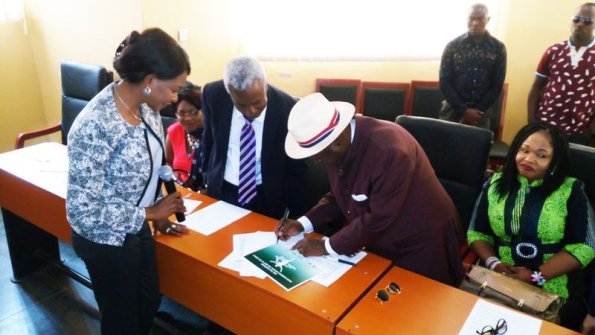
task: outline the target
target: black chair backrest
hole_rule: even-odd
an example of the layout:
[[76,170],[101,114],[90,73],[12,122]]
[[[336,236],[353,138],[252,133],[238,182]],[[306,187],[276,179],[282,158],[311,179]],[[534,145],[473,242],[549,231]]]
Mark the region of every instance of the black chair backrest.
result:
[[483,184],[488,159],[488,155],[493,137],[492,132],[486,129],[430,118],[403,115],[396,118],[396,123],[400,125],[413,135],[425,152],[438,178],[453,201],[459,213],[464,229],[468,227],[475,202]]
[[494,133],[494,140],[501,140],[502,136],[501,122],[504,118],[507,96],[508,88],[508,84],[505,83],[499,96],[494,104],[493,113],[490,119],[490,128]]
[[113,73],[108,71],[102,66],[85,64],[63,60],[61,64],[62,96],[62,119],[61,123],[62,133],[62,142],[67,145],[67,136],[73,122],[80,112],[92,98],[106,86],[113,81]]
[[372,87],[367,87],[363,89],[363,114],[372,117],[392,122],[394,122],[397,116],[405,114],[404,113],[407,95],[407,89]]
[[412,101],[410,115],[437,119],[444,99],[439,87],[412,86]]
[[354,105],[357,105],[357,86],[336,85],[330,84],[321,84],[319,88],[319,92],[323,94],[329,101],[343,101],[348,102]]
[[162,125],[163,123],[164,136],[167,136],[167,131],[168,127],[177,122],[177,118],[168,116],[161,115]]
[[579,179],[585,183],[586,192],[593,206],[595,206],[595,149],[587,146],[571,143],[570,144],[570,151],[571,155],[570,168],[570,176]]
[[308,170],[306,175],[307,181],[308,191],[307,208],[311,208],[318,203],[321,198],[329,192],[330,186],[328,180],[328,176],[325,167],[321,164],[316,164],[313,159],[307,159]]

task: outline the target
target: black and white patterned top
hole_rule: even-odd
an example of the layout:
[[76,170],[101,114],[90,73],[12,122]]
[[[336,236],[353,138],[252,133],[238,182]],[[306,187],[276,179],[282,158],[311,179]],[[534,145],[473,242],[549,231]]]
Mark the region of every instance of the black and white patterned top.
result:
[[457,113],[455,119],[460,119],[467,108],[476,108],[484,112],[494,104],[500,93],[506,76],[507,53],[504,44],[486,32],[485,36],[476,42],[467,32],[448,43],[442,55],[440,67],[440,87],[446,101],[454,108]]
[[148,188],[153,172],[153,163],[148,143],[149,130],[156,134],[163,150],[163,130],[160,115],[145,104],[140,105],[141,114],[145,125],[134,126],[124,121],[116,106],[113,95],[114,83],[105,88],[87,104],[75,120],[68,136],[68,147],[69,169],[66,201],[67,217],[72,229],[85,238],[96,243],[118,246],[123,244],[126,234],[134,234],[139,231],[145,219],[145,210],[137,206]]

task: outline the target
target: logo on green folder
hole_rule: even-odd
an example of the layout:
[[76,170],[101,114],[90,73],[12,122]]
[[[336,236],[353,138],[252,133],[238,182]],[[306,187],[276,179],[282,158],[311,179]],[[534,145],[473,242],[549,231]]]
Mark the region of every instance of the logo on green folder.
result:
[[277,244],[273,244],[245,256],[244,257],[263,271],[274,281],[287,290],[290,290],[309,280],[320,271],[296,251],[290,250]]
[[295,269],[297,268],[290,263],[296,259],[294,258],[288,260],[284,257],[279,255],[275,255],[275,260],[271,260],[270,262],[273,263],[276,268],[279,268],[279,272],[283,272],[283,267],[285,267],[290,270],[297,270]]

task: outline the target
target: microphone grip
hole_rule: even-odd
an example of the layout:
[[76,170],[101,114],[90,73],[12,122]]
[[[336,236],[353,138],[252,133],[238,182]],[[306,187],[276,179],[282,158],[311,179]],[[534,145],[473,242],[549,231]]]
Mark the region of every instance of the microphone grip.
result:
[[175,214],[177,221],[177,222],[181,222],[185,221],[185,214],[181,212],[176,212]]
[[[173,179],[169,179],[171,180],[163,180],[165,187],[166,190],[168,194],[171,194],[176,192],[176,188]],[[185,214],[181,212],[176,212],[175,215],[178,222],[182,222],[185,221]]]

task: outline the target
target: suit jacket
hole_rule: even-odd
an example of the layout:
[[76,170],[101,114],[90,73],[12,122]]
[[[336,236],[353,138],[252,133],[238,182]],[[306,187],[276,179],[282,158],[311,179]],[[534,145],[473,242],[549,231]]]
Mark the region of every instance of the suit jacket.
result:
[[[263,214],[278,218],[282,216],[286,207],[290,208],[291,217],[300,217],[306,210],[307,192],[306,179],[307,166],[305,160],[294,160],[286,155],[284,145],[287,132],[287,122],[290,111],[296,102],[295,98],[268,84],[267,97],[268,101],[263,133],[261,159],[262,189],[267,211]],[[221,80],[205,85],[203,92],[202,110],[204,115],[204,131],[202,143],[203,157],[202,168],[205,173],[208,192],[209,196],[221,199],[228,148],[232,114],[234,106],[230,96],[225,89],[223,81]]]
[[438,180],[424,152],[412,136],[401,127],[393,123],[356,115],[355,135],[343,163],[339,166],[327,168],[331,191],[313,208],[306,215],[311,221],[316,231],[320,231],[325,225],[338,219],[345,219],[345,226],[330,237],[330,245],[338,253],[348,255],[365,248],[377,254],[390,259],[397,265],[417,273],[451,285],[457,283],[464,275],[458,251],[463,242],[462,230],[454,204]]

